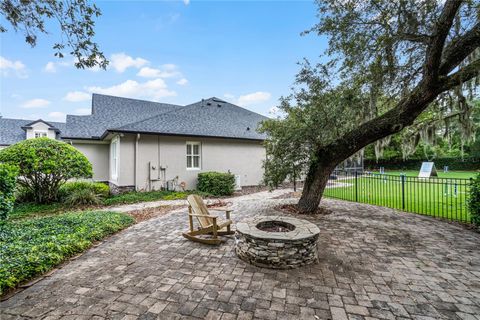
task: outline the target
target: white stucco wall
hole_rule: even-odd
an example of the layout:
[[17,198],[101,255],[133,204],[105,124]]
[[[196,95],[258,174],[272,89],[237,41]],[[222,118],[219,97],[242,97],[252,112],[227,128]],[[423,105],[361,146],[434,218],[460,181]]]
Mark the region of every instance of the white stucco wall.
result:
[[[136,134],[124,134],[120,140],[120,163],[119,186],[137,185],[138,190],[158,189],[162,187],[165,180],[170,180],[178,176],[178,182],[186,182],[186,189],[196,189],[197,173],[208,171],[230,172],[236,175],[240,175],[240,181],[242,186],[256,185],[260,184],[263,177],[262,162],[265,158],[265,150],[261,142],[227,139],[202,138],[186,137],[173,137],[150,135],[140,135],[137,154],[137,174],[135,179],[135,156]],[[186,168],[186,141],[201,141],[201,170],[192,170]],[[160,180],[150,182],[149,175],[150,171],[149,163],[166,168]]]
[[92,164],[93,174],[93,180],[98,181],[109,181],[109,144],[103,144],[88,142],[82,142],[72,141],[71,143],[74,147],[85,155]]
[[36,138],[35,137],[35,131],[39,131],[46,132],[48,138],[55,139],[56,137],[56,132],[53,130],[49,130],[51,127],[46,124],[42,122],[38,122],[30,126],[33,128],[26,129],[26,139]]

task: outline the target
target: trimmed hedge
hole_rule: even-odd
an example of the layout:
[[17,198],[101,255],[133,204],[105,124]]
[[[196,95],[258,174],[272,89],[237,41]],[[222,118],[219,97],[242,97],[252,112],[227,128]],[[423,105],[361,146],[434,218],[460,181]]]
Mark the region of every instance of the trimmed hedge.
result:
[[6,220],[9,214],[13,209],[15,201],[15,195],[16,181],[18,173],[18,169],[16,166],[2,163],[0,163],[0,220]]
[[480,174],[478,174],[471,182],[469,199],[468,200],[468,206],[472,221],[472,223],[476,224],[476,225],[480,226]]
[[85,212],[83,213],[69,213],[58,216],[54,216],[15,222],[8,222],[0,227],[0,296],[21,283],[48,271],[68,258],[89,248],[93,243],[134,223],[134,219],[126,214],[113,212]]
[[197,189],[202,192],[208,193],[217,196],[225,196],[232,195],[234,191],[235,185],[235,179],[234,175],[230,173],[210,172],[198,173],[198,178]]
[[[410,159],[406,160],[400,159],[393,159],[385,160],[379,159],[378,161],[370,159],[364,159],[364,165],[366,169],[377,169],[375,168],[383,167],[388,170],[419,170],[421,166],[422,162],[427,160],[415,159]],[[480,169],[480,158],[465,158],[464,160],[457,158],[440,158],[431,160],[435,163],[437,170],[442,170],[444,166],[449,166],[449,170],[462,171],[474,171]]]

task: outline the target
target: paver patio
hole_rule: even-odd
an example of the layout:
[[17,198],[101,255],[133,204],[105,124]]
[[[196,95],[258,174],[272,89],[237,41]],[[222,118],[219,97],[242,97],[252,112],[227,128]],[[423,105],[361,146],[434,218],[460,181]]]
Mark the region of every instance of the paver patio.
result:
[[[233,238],[222,246],[214,247],[191,242],[181,237],[181,232],[188,226],[184,209],[136,225],[115,235],[48,277],[0,304],[0,316],[1,320],[23,318],[48,319],[188,319],[195,318],[218,319],[421,319],[480,319],[480,234],[447,223],[416,215],[396,212],[392,209],[324,199],[323,204],[334,211],[331,215],[316,217],[303,217],[316,224],[321,230],[319,242],[319,263],[296,270],[277,271],[250,266],[235,256]],[[235,221],[259,215],[279,214],[273,207],[293,200],[271,199],[285,191],[278,191],[271,194],[264,192],[233,199]]]

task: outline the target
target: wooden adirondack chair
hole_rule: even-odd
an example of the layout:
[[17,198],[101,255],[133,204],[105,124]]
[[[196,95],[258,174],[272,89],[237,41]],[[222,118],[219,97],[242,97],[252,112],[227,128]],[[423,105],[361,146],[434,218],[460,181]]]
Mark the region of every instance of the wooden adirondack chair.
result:
[[[212,208],[208,209],[200,196],[196,195],[189,195],[187,199],[189,206],[189,231],[182,233],[184,237],[190,240],[208,244],[219,244],[224,241],[217,237],[221,235],[230,235],[235,233],[231,229],[232,220],[230,220],[230,214],[233,210],[226,208]],[[219,220],[217,216],[210,215],[209,210],[214,211],[224,211],[226,214],[226,220]],[[198,230],[194,230],[193,217],[196,217],[199,225]],[[209,238],[201,238],[200,235],[209,235]]]

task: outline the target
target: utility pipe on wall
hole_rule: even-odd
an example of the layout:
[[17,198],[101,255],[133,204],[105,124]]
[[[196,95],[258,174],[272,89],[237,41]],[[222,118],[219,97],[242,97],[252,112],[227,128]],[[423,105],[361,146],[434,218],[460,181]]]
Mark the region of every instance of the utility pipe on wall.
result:
[[140,138],[140,134],[138,133],[137,132],[135,143],[134,162],[134,178],[135,190],[138,191],[137,173],[138,167],[137,169],[138,161],[138,147]]

